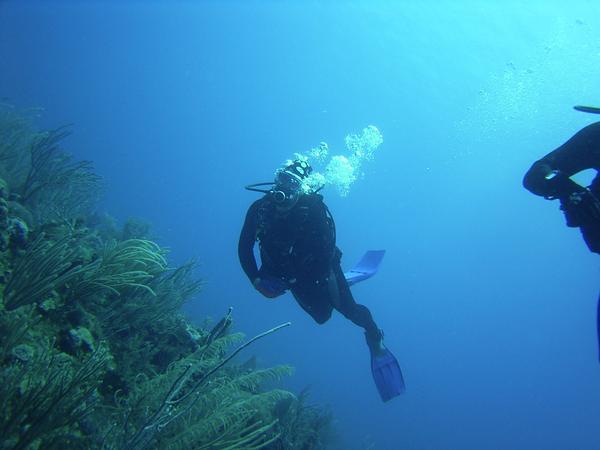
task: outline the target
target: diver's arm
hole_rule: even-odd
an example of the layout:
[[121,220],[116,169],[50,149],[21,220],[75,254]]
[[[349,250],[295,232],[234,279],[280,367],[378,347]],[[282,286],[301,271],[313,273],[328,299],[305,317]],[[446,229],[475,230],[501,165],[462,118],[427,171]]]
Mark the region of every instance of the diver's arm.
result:
[[523,182],[524,187],[533,193],[548,198],[566,198],[574,193],[584,191],[583,187],[569,178],[575,174],[587,169],[598,169],[600,165],[600,121],[586,127],[579,131],[565,143],[555,150],[534,163],[525,176]]
[[256,241],[257,215],[260,199],[252,204],[248,210],[240,236],[238,246],[238,255],[242,268],[249,279],[253,284],[258,276],[258,269],[254,253],[254,245]]
[[549,199],[566,198],[573,193],[581,191],[585,188],[575,182],[565,173],[545,158],[534,163],[525,176],[523,180],[523,186],[532,193]]
[[285,293],[287,289],[286,283],[277,277],[272,277],[267,274],[263,274],[259,277],[259,272],[254,254],[254,245],[256,241],[257,221],[258,211],[260,207],[261,199],[252,204],[247,213],[243,228],[242,229],[238,245],[238,254],[241,265],[248,278],[256,290],[266,297],[271,298],[276,298]]

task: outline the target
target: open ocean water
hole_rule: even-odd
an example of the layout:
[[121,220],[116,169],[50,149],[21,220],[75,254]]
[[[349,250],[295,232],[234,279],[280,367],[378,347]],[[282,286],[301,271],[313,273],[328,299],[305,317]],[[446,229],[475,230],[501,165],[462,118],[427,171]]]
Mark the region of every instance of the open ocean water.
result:
[[[196,256],[206,285],[198,300],[185,308],[191,318],[220,317],[233,305],[236,329],[250,336],[290,319],[293,326],[257,343],[252,350],[261,365],[290,363],[297,372],[283,383],[295,392],[310,386],[311,401],[331,407],[339,437],[334,449],[490,450],[600,450],[600,379],[595,322],[599,285],[599,259],[588,251],[576,229],[567,228],[557,204],[531,195],[520,184],[529,166],[595,118],[571,109],[574,104],[600,105],[600,4],[595,1],[197,1],[64,1],[0,0],[0,97],[21,108],[41,106],[40,127],[74,124],[66,146],[77,158],[92,160],[108,187],[101,207],[123,221],[130,216],[145,218],[177,263]],[[245,184],[272,180],[274,171],[287,159],[327,141],[332,154],[344,154],[344,137],[375,124],[384,140],[345,198],[327,187],[322,192],[336,220],[343,267],[348,269],[367,249],[387,249],[379,274],[352,289],[357,300],[369,307],[403,369],[408,392],[388,403],[381,403],[371,378],[368,351],[361,331],[338,314],[320,327],[298,307],[290,294],[273,301],[260,297],[244,276],[237,259],[237,241],[246,210],[258,195],[244,190]]]

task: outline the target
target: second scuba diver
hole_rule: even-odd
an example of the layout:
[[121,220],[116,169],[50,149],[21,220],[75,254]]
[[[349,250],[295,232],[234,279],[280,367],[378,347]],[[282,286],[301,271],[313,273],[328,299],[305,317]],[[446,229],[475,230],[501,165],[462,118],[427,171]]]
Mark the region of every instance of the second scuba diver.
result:
[[[578,227],[590,251],[600,255],[600,122],[596,122],[580,130],[565,143],[533,164],[526,174],[523,181],[524,187],[535,194],[551,200],[558,199],[568,227]],[[598,172],[589,187],[582,186],[574,181],[570,177],[586,169],[594,169]],[[598,344],[600,350],[600,297],[597,308],[597,324]],[[589,107],[575,107],[576,110],[600,114],[600,109]]]
[[[398,363],[391,353],[383,344],[383,336],[368,308],[355,302],[340,264],[342,254],[336,245],[336,234],[334,221],[318,190],[308,189],[305,183],[313,169],[305,160],[297,159],[276,172],[275,182],[250,185],[248,189],[265,193],[263,197],[257,200],[249,207],[239,240],[238,253],[241,266],[254,287],[265,297],[275,298],[290,290],[298,304],[318,323],[322,324],[329,320],[334,309],[364,330],[371,357],[373,376],[382,399],[386,401],[404,391],[404,384]],[[258,240],[261,264],[259,269],[254,254],[254,245]],[[258,189],[263,185],[271,185],[271,189]]]

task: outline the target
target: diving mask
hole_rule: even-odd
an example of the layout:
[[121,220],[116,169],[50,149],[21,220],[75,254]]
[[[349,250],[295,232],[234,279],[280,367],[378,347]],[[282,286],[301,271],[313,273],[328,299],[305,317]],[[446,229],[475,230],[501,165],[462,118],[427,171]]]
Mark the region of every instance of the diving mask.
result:
[[276,174],[275,185],[271,192],[276,203],[284,205],[284,204],[291,205],[295,203],[299,197],[302,191],[302,180],[296,175],[287,171],[281,171]]

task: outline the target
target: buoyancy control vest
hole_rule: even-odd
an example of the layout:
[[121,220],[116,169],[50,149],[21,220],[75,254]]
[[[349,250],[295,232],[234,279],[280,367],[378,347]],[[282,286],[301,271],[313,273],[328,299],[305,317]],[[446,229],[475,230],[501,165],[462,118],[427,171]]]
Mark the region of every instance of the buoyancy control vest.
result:
[[320,194],[303,194],[295,206],[288,211],[281,210],[269,196],[265,196],[258,210],[257,225],[257,239],[259,243],[261,258],[264,268],[273,275],[281,277],[293,282],[294,279],[319,279],[329,273],[331,262],[335,253],[335,225],[332,217]]

